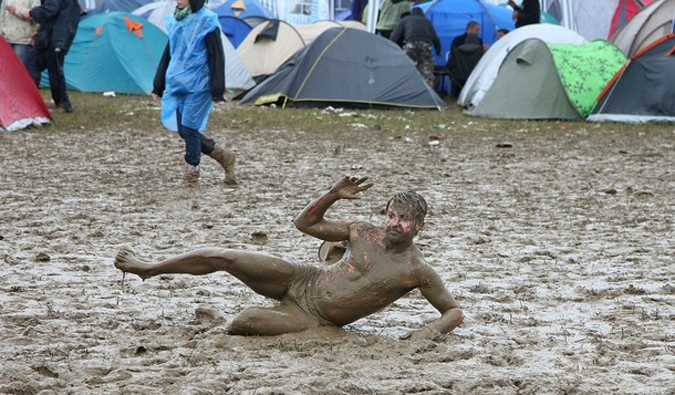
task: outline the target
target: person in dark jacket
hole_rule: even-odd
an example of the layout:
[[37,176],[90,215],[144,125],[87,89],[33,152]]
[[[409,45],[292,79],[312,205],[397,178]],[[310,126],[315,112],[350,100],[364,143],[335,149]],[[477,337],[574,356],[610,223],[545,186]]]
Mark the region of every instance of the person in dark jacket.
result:
[[441,45],[440,40],[432,24],[425,16],[423,12],[419,7],[415,7],[409,16],[404,17],[399,23],[392,33],[390,39],[402,47],[410,59],[414,61],[418,70],[428,84],[433,88],[435,85],[434,68],[435,64],[432,51],[432,44],[438,56],[441,52]]
[[25,11],[23,15],[24,19],[31,18],[40,24],[35,40],[36,58],[37,67],[40,73],[47,68],[51,92],[54,103],[57,107],[62,106],[68,112],[72,112],[73,108],[66,89],[66,81],[63,69],[64,59],[70,47],[75,36],[81,13],[81,9],[77,0],[41,0],[41,5]]
[[[478,40],[482,48],[486,51],[488,47],[483,41],[480,37],[481,28],[480,25],[477,21],[472,20],[467,23],[465,33],[455,37],[452,42],[450,50],[449,57],[452,57],[457,49],[461,46],[466,43],[468,37],[470,36],[478,38]],[[472,43],[476,41],[471,38]]]
[[451,93],[454,97],[458,98],[471,73],[481,58],[484,52],[483,43],[477,35],[470,34],[466,37],[463,43],[454,49],[446,65],[451,83]]
[[523,0],[521,6],[518,6],[513,0],[509,0],[507,4],[514,9],[513,16],[515,23],[516,28],[532,24],[540,23],[540,7],[539,0]]
[[167,129],[177,132],[185,143],[185,180],[194,184],[198,181],[200,160],[202,153],[216,160],[225,170],[225,183],[229,185],[236,184],[234,169],[235,156],[231,151],[203,134],[214,102],[224,101],[225,79],[225,65],[220,26],[217,15],[212,11],[204,7],[205,0],[178,0],[174,14],[165,17],[169,40],[159,64],[153,83],[153,95],[162,98],[162,123]]

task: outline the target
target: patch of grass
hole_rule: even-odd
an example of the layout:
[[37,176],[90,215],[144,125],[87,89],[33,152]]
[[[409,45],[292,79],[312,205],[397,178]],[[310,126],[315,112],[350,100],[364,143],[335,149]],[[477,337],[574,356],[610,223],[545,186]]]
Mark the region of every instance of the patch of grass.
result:
[[[408,131],[443,136],[456,131],[469,130],[476,133],[483,133],[494,136],[504,132],[513,133],[536,131],[550,132],[552,136],[562,133],[577,132],[586,133],[634,131],[638,129],[645,132],[673,132],[672,125],[653,124],[637,125],[610,123],[597,124],[580,121],[573,122],[550,120],[537,121],[531,120],[499,120],[473,117],[465,114],[462,108],[452,101],[448,101],[448,105],[443,111],[398,109],[361,109],[357,110],[337,108],[338,112],[331,113],[322,108],[282,108],[260,107],[231,101],[216,104],[210,119],[209,130],[222,127],[252,131],[263,129],[298,130],[337,133],[346,130],[362,129],[368,131],[399,135]],[[160,103],[150,96],[132,95],[118,95],[108,98],[99,93],[83,93],[70,91],[70,95],[75,109],[74,113],[66,113],[61,109],[52,109],[53,123],[43,129],[44,132],[63,132],[79,130],[90,130],[113,127],[140,130],[162,129],[160,121]],[[51,103],[50,91],[43,88],[41,92],[47,103]]]

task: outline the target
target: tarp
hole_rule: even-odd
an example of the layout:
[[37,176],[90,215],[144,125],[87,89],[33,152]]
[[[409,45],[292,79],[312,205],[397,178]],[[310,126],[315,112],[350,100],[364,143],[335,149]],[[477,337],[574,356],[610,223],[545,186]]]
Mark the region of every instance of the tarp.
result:
[[610,39],[626,56],[631,57],[649,44],[662,37],[672,33],[673,16],[675,13],[675,0],[656,0],[637,14]]
[[540,0],[542,5],[542,10],[556,18],[562,26],[578,33],[588,40],[603,39],[608,39],[610,28],[613,16],[619,2],[619,0]]
[[[114,91],[118,93],[137,94],[151,94],[154,76],[168,39],[167,35],[158,27],[142,18],[127,12],[107,12],[93,15],[80,21],[74,41],[65,59],[64,68],[67,85],[70,89],[85,92],[99,92]],[[43,84],[46,79],[43,73]]]
[[41,95],[34,82],[20,60],[11,47],[1,35],[0,38],[0,130],[15,131],[33,125],[38,125],[50,123],[51,115]]
[[480,36],[484,43],[491,44],[496,41],[496,33],[498,29],[503,28],[513,30],[515,26],[512,16],[513,10],[479,0],[434,0],[434,1],[418,5],[424,11],[427,18],[433,25],[441,41],[441,55],[435,55],[435,64],[445,66],[452,41],[456,37],[466,32],[466,26],[469,21],[477,21],[481,27]]
[[262,104],[279,103],[283,105],[307,105],[316,106],[335,105],[343,107],[395,107],[440,109],[444,107],[445,103],[424,80],[415,65],[395,43],[380,36],[360,30],[347,28],[332,28],[325,31],[310,44],[292,57],[275,72],[244,95],[240,102]]
[[526,39],[537,38],[547,43],[581,44],[587,41],[582,36],[566,28],[548,24],[534,24],[524,26],[510,32],[491,46],[473,70],[460,94],[457,102],[460,106],[472,108],[479,104],[485,94],[496,78],[502,62],[513,48]]
[[586,118],[595,106],[595,99],[613,76],[626,62],[625,56],[612,44],[604,40],[599,40],[582,44],[548,44],[534,37],[518,44],[506,57],[495,81],[482,100],[469,114],[497,118],[526,119],[554,119],[581,120]]
[[598,103],[593,112],[588,118],[589,121],[611,121],[635,123],[652,122],[675,122],[675,34],[671,34],[656,41],[634,56],[615,76],[607,85],[598,99]]

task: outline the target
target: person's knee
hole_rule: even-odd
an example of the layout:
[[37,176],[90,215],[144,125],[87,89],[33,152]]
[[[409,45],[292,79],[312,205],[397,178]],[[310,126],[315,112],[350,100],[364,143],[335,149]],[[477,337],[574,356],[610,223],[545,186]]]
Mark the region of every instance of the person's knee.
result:
[[180,125],[178,129],[179,129],[178,132],[179,136],[185,140],[195,141],[196,142],[201,140],[199,132],[195,129],[187,127],[183,125]]
[[270,336],[278,335],[286,333],[299,332],[319,326],[316,322],[299,317],[289,306],[282,304],[271,308],[251,307],[245,310],[236,317],[231,323],[228,329],[229,333],[235,335],[247,335]]
[[268,330],[271,325],[269,314],[267,314],[267,309],[259,308],[248,308],[239,314],[230,324],[228,328],[228,333],[235,335],[264,335],[268,333],[264,330],[267,326]]

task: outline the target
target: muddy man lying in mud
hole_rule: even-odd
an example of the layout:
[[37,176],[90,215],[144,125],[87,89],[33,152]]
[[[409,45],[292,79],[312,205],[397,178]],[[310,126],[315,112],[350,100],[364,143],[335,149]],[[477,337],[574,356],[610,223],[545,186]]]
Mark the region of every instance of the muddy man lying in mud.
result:
[[259,294],[280,301],[275,307],[250,307],[239,314],[231,323],[228,330],[233,335],[276,335],[325,326],[341,327],[382,309],[416,288],[442,314],[439,319],[407,334],[402,338],[417,339],[430,338],[439,333],[449,333],[462,322],[462,312],[439,276],[425,261],[422,253],[412,241],[423,225],[427,209],[426,201],[414,191],[397,194],[387,202],[385,226],[376,226],[366,222],[351,220],[333,220],[323,217],[328,208],[340,199],[357,199],[359,194],[372,186],[366,179],[346,176],[335,183],[330,190],[309,204],[294,220],[295,227],[304,233],[329,242],[347,241],[348,250],[340,261],[330,266],[317,266],[292,263],[277,257],[261,253],[217,248],[205,248],[178,255],[157,263],[144,262],[136,258],[132,250],[124,249],[118,252],[114,264],[119,270],[136,274],[144,279],[165,273],[181,273],[200,275],[221,271],[228,272]]

